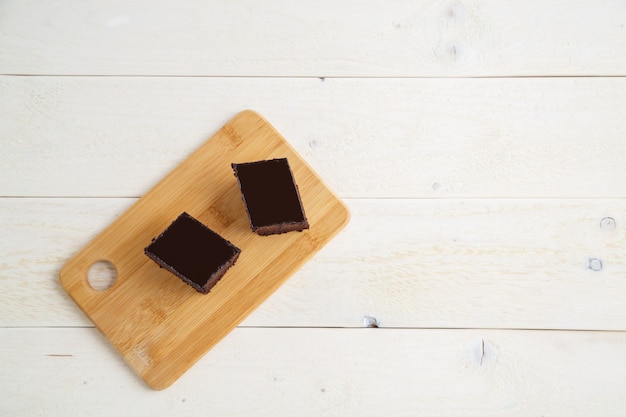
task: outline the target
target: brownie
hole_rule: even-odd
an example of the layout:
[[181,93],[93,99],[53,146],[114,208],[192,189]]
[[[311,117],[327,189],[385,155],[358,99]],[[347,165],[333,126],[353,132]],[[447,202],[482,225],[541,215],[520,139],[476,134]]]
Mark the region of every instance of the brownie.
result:
[[278,234],[293,231],[301,231],[309,228],[297,186],[294,180],[287,158],[275,159],[244,163],[233,163],[232,167],[237,178],[247,212],[251,228],[255,232],[260,235]]
[[161,267],[166,269],[180,278],[199,292],[206,294],[220,279],[236,261],[241,250],[184,211],[180,216],[145,248],[145,254],[152,259]]

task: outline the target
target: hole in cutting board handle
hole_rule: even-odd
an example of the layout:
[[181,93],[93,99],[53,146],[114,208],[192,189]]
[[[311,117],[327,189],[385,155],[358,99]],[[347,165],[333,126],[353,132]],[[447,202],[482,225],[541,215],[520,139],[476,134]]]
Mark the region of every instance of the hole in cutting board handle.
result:
[[101,260],[93,263],[89,268],[87,275],[87,281],[92,288],[99,291],[104,291],[113,286],[117,278],[117,271],[115,267],[111,262],[105,260]]

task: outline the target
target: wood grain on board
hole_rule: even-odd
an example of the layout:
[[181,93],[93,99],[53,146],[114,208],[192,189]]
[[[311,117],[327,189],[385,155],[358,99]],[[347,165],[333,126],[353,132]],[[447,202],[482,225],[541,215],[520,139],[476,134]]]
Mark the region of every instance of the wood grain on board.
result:
[[250,0],[233,2],[193,0],[183,3],[173,0],[161,0],[156,8],[153,2],[113,0],[97,3],[62,0],[44,3],[34,0],[4,0],[0,10],[3,29],[0,33],[0,74],[141,75],[210,76],[371,76],[375,77],[418,76],[526,76],[624,75],[626,71],[626,4],[619,0],[520,1],[504,2],[497,0],[401,0],[392,2],[351,0],[339,2],[331,1],[282,0],[269,3]]
[[[75,302],[119,351],[132,368],[153,388],[160,389],[167,387],[257,307],[303,264],[326,244],[348,221],[349,215],[346,207],[326,186],[271,125],[255,112],[245,110],[236,116],[66,263],[60,273],[61,283]],[[237,262],[208,295],[200,294],[146,257],[142,250],[184,210],[236,245],[242,251]],[[232,162],[248,162],[287,156],[300,191],[310,228],[302,232],[260,237],[251,231],[239,189],[231,167]],[[111,262],[117,270],[117,282],[107,291],[97,291],[90,287],[86,275],[90,266],[101,259]]]

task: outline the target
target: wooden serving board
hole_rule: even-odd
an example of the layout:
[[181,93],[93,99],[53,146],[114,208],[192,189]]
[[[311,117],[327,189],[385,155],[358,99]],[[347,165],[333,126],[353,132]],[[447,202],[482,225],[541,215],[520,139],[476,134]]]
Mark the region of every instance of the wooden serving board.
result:
[[[255,112],[247,110],[237,115],[64,265],[60,273],[60,281],[71,297],[122,355],[126,362],[154,389],[167,388],[220,340],[224,337],[347,224],[350,215],[346,207],[270,124]],[[242,250],[237,262],[207,295],[200,294],[144,255],[144,248],[184,210],[232,242]],[[302,201],[310,226],[309,230],[269,236],[259,236],[251,231],[237,182],[230,163],[246,162],[287,156],[300,192]],[[102,260],[110,261],[117,269],[117,280],[112,287],[104,291],[94,290],[87,281],[87,272],[92,264]]]

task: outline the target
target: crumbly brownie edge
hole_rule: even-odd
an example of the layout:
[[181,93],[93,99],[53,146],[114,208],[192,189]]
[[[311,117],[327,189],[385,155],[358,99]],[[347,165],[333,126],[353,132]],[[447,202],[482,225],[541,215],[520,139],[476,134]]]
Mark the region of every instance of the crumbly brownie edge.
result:
[[296,222],[282,223],[273,225],[257,227],[253,228],[253,231],[259,235],[264,236],[275,234],[280,234],[289,232],[294,231],[298,231],[300,232],[306,229],[309,229],[309,225],[306,219],[301,222]]
[[157,263],[159,267],[165,269],[179,278],[185,283],[193,288],[197,291],[203,294],[207,294],[227,272],[229,268],[233,266],[241,253],[241,249],[240,249],[229,241],[225,239],[226,243],[234,249],[234,254],[211,275],[204,286],[201,286],[190,280],[153,253],[149,251],[148,247],[144,248],[144,253],[151,259]]
[[203,287],[192,281],[188,279],[160,258],[148,250],[148,248],[144,248],[144,253],[151,259],[157,263],[160,267],[165,269],[179,278],[185,283],[193,288],[197,291],[201,293],[206,294],[208,290],[205,291]]
[[241,252],[240,250],[237,250],[233,256],[225,263],[216,270],[212,275],[207,282],[202,288],[202,293],[205,294],[209,293],[211,289],[215,286],[228,271],[232,266],[234,266]]

